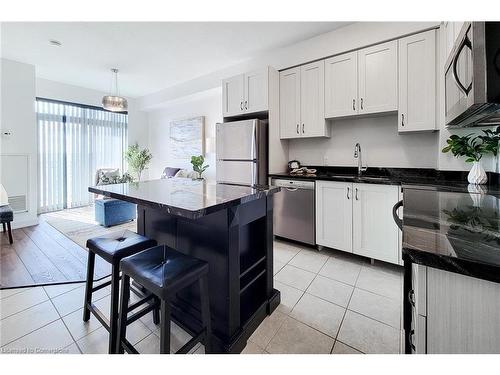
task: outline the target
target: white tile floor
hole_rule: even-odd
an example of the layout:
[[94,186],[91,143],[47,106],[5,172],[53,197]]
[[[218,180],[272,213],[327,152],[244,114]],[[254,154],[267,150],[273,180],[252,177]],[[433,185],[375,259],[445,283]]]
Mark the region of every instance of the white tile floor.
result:
[[[399,353],[401,345],[401,330],[402,272],[399,268],[380,263],[371,266],[368,260],[333,251],[319,251],[282,241],[276,241],[274,255],[275,288],[281,291],[281,304],[271,316],[267,317],[251,337],[243,353],[330,353],[334,354],[361,353]],[[108,333],[94,317],[87,324],[82,321],[83,284],[64,285],[0,291],[0,353],[106,353]],[[128,327],[127,338],[142,353],[159,353],[159,328],[152,323],[150,314]],[[171,343],[173,352],[190,339],[188,335],[173,323]],[[94,303],[109,315],[109,286],[94,294]],[[192,352],[203,353],[205,348],[199,344]]]

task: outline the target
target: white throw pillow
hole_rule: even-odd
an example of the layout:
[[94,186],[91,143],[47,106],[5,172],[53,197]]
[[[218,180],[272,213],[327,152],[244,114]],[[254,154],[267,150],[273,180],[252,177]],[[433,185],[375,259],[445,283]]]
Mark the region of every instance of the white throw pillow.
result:
[[186,169],[180,169],[175,175],[174,177],[187,178],[189,173]]

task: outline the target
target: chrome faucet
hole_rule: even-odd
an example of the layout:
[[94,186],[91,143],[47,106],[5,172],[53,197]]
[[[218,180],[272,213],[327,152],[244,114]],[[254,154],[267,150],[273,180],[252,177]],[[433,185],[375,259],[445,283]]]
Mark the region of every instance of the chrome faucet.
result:
[[361,147],[359,143],[356,143],[354,153],[354,158],[358,159],[358,175],[359,175],[363,174],[361,173],[367,170],[367,167],[363,167],[362,164],[362,156]]

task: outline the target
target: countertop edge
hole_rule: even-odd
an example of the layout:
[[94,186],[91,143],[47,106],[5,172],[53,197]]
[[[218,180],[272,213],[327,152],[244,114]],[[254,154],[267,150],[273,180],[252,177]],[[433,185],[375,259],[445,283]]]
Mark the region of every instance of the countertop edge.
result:
[[493,282],[500,283],[500,266],[491,265],[483,263],[470,261],[464,259],[454,258],[443,255],[428,252],[403,246],[402,251],[403,261],[409,261],[413,263],[454,273],[460,274],[466,276]]
[[162,210],[169,214],[189,219],[197,219],[223,209],[236,206],[256,200],[266,196],[274,194],[281,189],[277,187],[272,187],[268,190],[259,190],[247,196],[225,202],[219,203],[211,207],[198,210],[191,210],[177,207],[166,204],[163,204],[146,200],[140,198],[127,196],[122,194],[100,189],[99,186],[92,186],[88,188],[89,192],[107,197],[121,200],[140,205]]

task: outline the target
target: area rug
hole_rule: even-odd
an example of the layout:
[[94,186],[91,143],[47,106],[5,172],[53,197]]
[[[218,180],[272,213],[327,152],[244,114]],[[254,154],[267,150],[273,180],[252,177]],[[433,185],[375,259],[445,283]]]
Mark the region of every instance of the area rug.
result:
[[100,225],[94,220],[94,210],[93,206],[85,206],[87,207],[69,209],[41,215],[41,219],[45,221],[67,237],[85,249],[87,239],[126,229],[136,232],[136,222],[134,221],[114,226],[107,228]]

